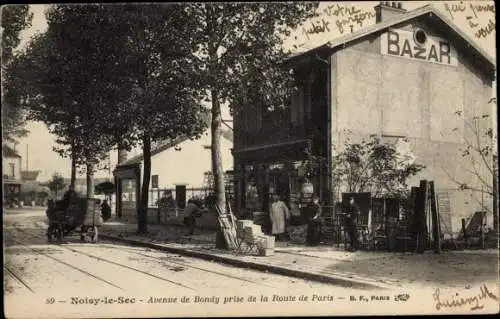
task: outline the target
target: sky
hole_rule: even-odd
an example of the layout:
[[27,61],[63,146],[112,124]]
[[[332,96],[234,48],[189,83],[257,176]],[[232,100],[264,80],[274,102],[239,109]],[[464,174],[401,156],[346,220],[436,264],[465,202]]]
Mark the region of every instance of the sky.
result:
[[[379,2],[321,2],[318,8],[319,15],[296,29],[285,42],[285,46],[293,50],[303,51],[325,43],[331,40],[374,24],[374,7]],[[412,10],[425,5],[431,4],[450,19],[466,34],[475,40],[478,45],[494,59],[496,55],[495,30],[491,33],[478,37],[478,30],[487,27],[490,20],[495,23],[494,1],[416,1],[406,2],[402,1],[403,9]],[[55,145],[55,139],[44,124],[39,122],[28,122],[27,129],[31,132],[28,136],[20,140],[17,149],[23,159],[23,169],[38,170],[42,171],[38,180],[48,180],[53,173],[57,172],[66,177],[70,177],[71,165],[69,160],[61,157],[52,150]],[[47,27],[44,12],[46,5],[39,4],[30,6],[30,11],[34,14],[32,26],[21,33],[21,42],[19,49],[23,48],[32,36],[45,31]],[[355,8],[359,23],[354,24],[352,30],[341,22],[348,17],[349,12],[353,12],[352,7]],[[112,151],[109,158],[112,168],[116,163],[117,156],[116,151]],[[97,172],[96,177],[112,177],[110,170]],[[313,24],[322,31],[313,34],[307,31],[312,29]],[[229,112],[226,107],[223,111],[223,119],[230,119]],[[135,155],[140,151],[136,149],[129,156]]]

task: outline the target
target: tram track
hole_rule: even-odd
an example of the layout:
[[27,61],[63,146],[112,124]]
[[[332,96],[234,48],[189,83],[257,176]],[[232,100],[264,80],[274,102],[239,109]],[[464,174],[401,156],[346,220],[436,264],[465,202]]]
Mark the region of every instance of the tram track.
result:
[[8,267],[9,266],[4,265],[4,269],[6,273],[7,273],[13,278],[20,283],[31,292],[34,293],[35,293],[33,289],[25,282],[17,272]]
[[[147,257],[154,260],[181,266],[198,270],[225,277],[246,282],[255,284],[261,286],[266,286],[266,287],[278,289],[277,287],[273,286],[242,278],[226,274],[220,272],[207,269],[190,265],[186,263],[179,262],[168,260],[162,259],[161,257],[157,257],[137,252],[133,251],[129,249],[125,248],[124,250],[126,250],[130,253],[136,254],[145,257]],[[117,247],[109,246],[111,248],[118,249]]]
[[[62,245],[58,245],[58,247],[63,248],[72,252],[75,253],[104,262],[140,273],[147,276],[157,279],[191,290],[195,290],[194,288],[190,287],[178,282],[159,276],[149,273],[133,267],[116,262],[108,259],[87,253]],[[41,236],[34,236],[21,229],[16,230],[35,238],[41,238]]]
[[[186,263],[168,260],[134,251],[128,248],[124,248],[127,252],[135,254],[140,256],[149,258],[156,261],[168,264],[173,265],[181,266],[216,275],[226,278],[228,278],[253,284],[258,286],[262,286],[275,289],[279,289],[280,288],[260,282],[247,279],[204,268],[191,265]],[[165,281],[193,290],[193,288],[189,287],[177,282],[152,274],[143,271],[130,266],[121,264],[107,259],[84,252],[65,246],[60,245],[60,247],[64,248],[73,252],[81,254],[86,256],[92,258],[120,266],[126,268],[137,271],[149,276]],[[33,237],[33,234],[29,234],[25,231],[21,229],[17,229],[20,231]],[[114,249],[118,249],[117,247],[110,245],[106,245],[106,247]],[[120,247],[121,251],[124,249]],[[103,246],[105,244],[99,244]]]
[[9,239],[11,240],[19,245],[23,246],[36,253],[40,255],[55,261],[68,267],[78,271],[90,277],[102,282],[106,283],[106,284],[121,290],[125,290],[121,287],[113,283],[108,281],[105,279],[95,275],[85,270],[70,264],[55,257],[49,255],[37,249],[33,248],[18,240],[12,239],[13,238]]

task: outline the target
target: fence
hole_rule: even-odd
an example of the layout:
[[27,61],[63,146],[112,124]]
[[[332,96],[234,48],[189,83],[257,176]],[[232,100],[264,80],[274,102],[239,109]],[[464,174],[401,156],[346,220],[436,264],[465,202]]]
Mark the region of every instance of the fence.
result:
[[[176,188],[160,188],[158,189],[151,189],[149,192],[148,207],[158,207],[158,201],[162,196],[165,191],[169,191],[172,193],[174,200],[176,197]],[[186,200],[194,197],[199,198],[203,200],[212,193],[215,191],[211,188],[205,187],[194,188],[186,188]],[[226,193],[229,197],[225,199],[233,205],[234,197],[232,193],[232,187],[226,187]]]

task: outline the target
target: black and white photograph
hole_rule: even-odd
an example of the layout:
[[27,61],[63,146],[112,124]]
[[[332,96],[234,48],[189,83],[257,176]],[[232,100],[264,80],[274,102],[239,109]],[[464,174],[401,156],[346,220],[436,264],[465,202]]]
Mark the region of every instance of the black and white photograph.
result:
[[491,314],[500,312],[496,48],[495,1],[313,1],[262,2],[178,2],[5,4],[1,6],[2,202],[4,314],[6,318],[89,318],[353,316]]

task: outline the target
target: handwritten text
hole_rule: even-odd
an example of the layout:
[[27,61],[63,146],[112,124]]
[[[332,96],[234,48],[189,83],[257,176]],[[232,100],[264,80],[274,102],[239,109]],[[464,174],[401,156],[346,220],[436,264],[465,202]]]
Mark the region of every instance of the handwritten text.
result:
[[479,301],[489,298],[498,301],[498,297],[489,291],[486,285],[483,285],[480,289],[480,293],[476,295],[464,297],[461,296],[457,293],[449,299],[441,299],[440,292],[439,288],[436,289],[433,296],[435,302],[435,308],[440,311],[443,308],[459,308],[463,306],[470,306],[470,310],[476,310],[484,308],[484,305]]
[[[323,12],[326,17],[315,21],[310,22],[302,28],[302,33],[309,39],[310,39],[309,35],[323,33],[332,31],[331,28],[330,23],[334,23],[340,33],[343,34],[348,27],[352,33],[355,25],[362,27],[365,21],[375,17],[375,13],[361,10],[353,6],[348,6],[337,4],[326,6]],[[327,17],[336,17],[336,20],[330,21]]]

